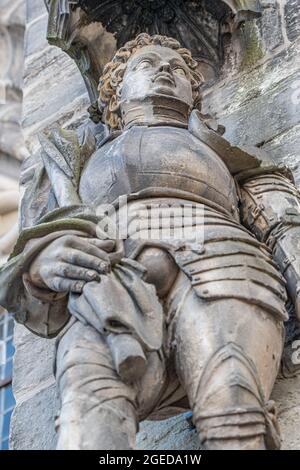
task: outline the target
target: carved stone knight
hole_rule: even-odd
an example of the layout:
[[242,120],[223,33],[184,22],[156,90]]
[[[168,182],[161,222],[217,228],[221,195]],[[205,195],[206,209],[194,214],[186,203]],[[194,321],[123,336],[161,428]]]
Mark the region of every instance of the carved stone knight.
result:
[[[41,160],[23,172],[23,183],[26,188],[21,209],[23,228],[11,259],[0,273],[1,286],[0,303],[14,314],[16,319],[38,335],[45,337],[57,336],[56,367],[55,373],[62,406],[57,421],[58,449],[132,449],[139,423],[143,419],[163,419],[190,408],[202,444],[209,449],[253,449],[280,448],[280,440],[274,404],[269,399],[279,368],[283,346],[287,291],[299,314],[300,248],[299,194],[288,169],[275,165],[259,152],[232,147],[220,134],[217,126],[200,113],[200,87],[202,80],[191,54],[174,39],[142,34],[119,50],[105,69],[99,85],[99,102],[109,133],[101,142],[96,134],[54,130],[46,137],[41,137]],[[163,239],[144,236],[153,220],[159,230],[171,218],[175,230],[183,228],[182,218],[176,216],[176,209],[190,208],[189,227],[202,233],[202,239],[171,236]],[[127,200],[128,235],[105,238],[103,223],[113,213],[99,214],[98,207],[113,207],[119,219],[125,195]]]

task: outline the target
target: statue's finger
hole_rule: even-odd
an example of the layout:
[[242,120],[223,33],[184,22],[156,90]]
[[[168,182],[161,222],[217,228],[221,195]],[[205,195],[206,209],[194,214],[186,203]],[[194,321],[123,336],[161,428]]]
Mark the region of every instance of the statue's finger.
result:
[[90,239],[86,238],[81,238],[77,237],[76,241],[73,245],[72,248],[78,250],[79,250],[92,256],[97,257],[99,262],[99,259],[108,263],[109,263],[109,257],[107,252],[94,244],[90,243]]
[[84,281],[74,281],[59,277],[55,277],[51,280],[51,284],[48,286],[53,290],[59,292],[72,292],[81,293],[86,282]]
[[64,262],[85,268],[91,269],[95,271],[100,274],[105,274],[110,272],[110,263],[95,256],[83,252],[79,250],[74,249],[70,249],[64,251],[62,258]]
[[90,238],[92,239],[87,239],[88,242],[95,245],[96,246],[102,250],[103,250],[109,253],[115,248],[115,244],[116,244],[114,240],[103,240],[96,238]]
[[84,282],[79,281],[75,281],[70,283],[69,292],[80,293],[82,293],[84,287],[86,283]]
[[78,280],[84,280],[87,282],[96,281],[100,281],[100,276],[98,272],[92,269],[89,269],[66,263],[59,263],[56,269],[56,273],[55,273],[58,277],[62,277],[67,279]]

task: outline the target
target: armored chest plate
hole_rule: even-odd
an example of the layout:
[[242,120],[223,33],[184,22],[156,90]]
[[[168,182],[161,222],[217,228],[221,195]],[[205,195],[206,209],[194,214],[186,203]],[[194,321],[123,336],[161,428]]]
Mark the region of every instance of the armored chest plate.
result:
[[104,145],[91,156],[83,171],[80,184],[80,195],[84,203],[95,205],[114,202],[120,195],[129,195],[144,190],[161,189],[162,193],[167,189],[182,191],[201,197],[217,204],[231,212],[233,207],[237,207],[237,198],[234,180],[226,166],[216,153],[205,144],[192,135],[185,129],[170,127],[133,127],[111,142]]

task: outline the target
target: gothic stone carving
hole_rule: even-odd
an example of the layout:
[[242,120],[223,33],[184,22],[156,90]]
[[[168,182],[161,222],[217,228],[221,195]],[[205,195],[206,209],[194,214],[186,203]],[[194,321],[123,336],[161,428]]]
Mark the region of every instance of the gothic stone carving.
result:
[[103,67],[113,55],[116,49],[142,32],[146,32],[150,34],[164,34],[175,38],[192,51],[206,77],[211,78],[217,75],[222,63],[222,32],[230,31],[244,21],[260,14],[259,2],[252,0],[204,0],[200,1],[186,0],[113,0],[106,1],[92,0],[45,0],[49,13],[48,39],[50,43],[59,46],[69,54],[76,62],[85,80],[92,103],[97,99],[97,81],[102,72]]
[[[107,66],[100,81],[100,98],[104,120],[112,130],[102,142],[97,142],[96,133],[53,130],[48,136],[41,136],[42,159],[32,180],[28,180],[22,206],[23,230],[10,260],[0,274],[0,303],[14,313],[16,319],[41,337],[57,336],[56,378],[61,400],[61,409],[57,424],[59,449],[128,449],[133,447],[138,422],[146,418],[161,419],[191,407],[201,443],[209,449],[273,449],[281,447],[275,405],[269,399],[279,367],[282,349],[287,296],[293,302],[299,318],[299,196],[289,169],[275,165],[256,149],[233,148],[198,111],[201,76],[191,55],[174,39],[142,34],[123,48]],[[127,201],[126,234],[121,222],[114,237],[107,227],[114,227],[113,220],[123,220],[125,196]],[[150,236],[153,223],[156,229],[173,228],[171,233]],[[190,211],[187,220],[181,217],[184,207]]]

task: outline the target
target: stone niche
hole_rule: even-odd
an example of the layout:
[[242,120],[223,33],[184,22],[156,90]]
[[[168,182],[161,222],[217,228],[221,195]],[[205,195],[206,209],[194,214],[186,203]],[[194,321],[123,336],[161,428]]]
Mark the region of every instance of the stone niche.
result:
[[[269,152],[276,161],[290,165],[300,186],[299,150],[300,146],[300,37],[298,0],[263,0],[259,2],[248,0],[167,1],[117,0],[46,0],[45,5],[39,0],[28,0],[25,55],[23,128],[31,157],[25,161],[23,173],[32,171],[38,159],[39,146],[36,134],[56,124],[75,129],[89,121],[87,109],[96,100],[98,79],[104,65],[112,56],[116,48],[142,31],[172,35],[192,49],[206,78],[203,94],[203,112],[210,114],[226,127],[225,137],[237,145],[255,145]],[[14,376],[14,387],[17,403],[11,431],[11,447],[15,449],[55,449],[54,417],[56,412],[56,396],[52,369],[54,341],[37,338],[18,324],[15,336],[16,350]],[[294,341],[300,338],[299,328],[292,316],[287,326],[287,338],[282,370],[276,384],[273,395],[277,402],[284,449],[300,449],[300,381],[297,368],[291,359],[294,352]],[[139,449],[197,449],[199,445],[188,415],[181,415],[167,421],[142,423],[137,442]],[[92,117],[97,121],[97,110]]]
[[48,36],[49,42],[62,48],[75,60],[85,80],[91,99],[95,99],[97,95],[97,83],[103,67],[112,56],[115,50],[142,32],[146,32],[150,34],[161,34],[176,38],[190,50],[199,63],[199,67],[207,80],[218,76],[223,62],[223,41],[224,35],[231,33],[238,28],[241,23],[249,19],[260,15],[260,9],[259,2],[251,0],[203,0],[199,1],[189,0],[115,0],[109,1],[87,0],[63,1],[45,0],[49,11]]

